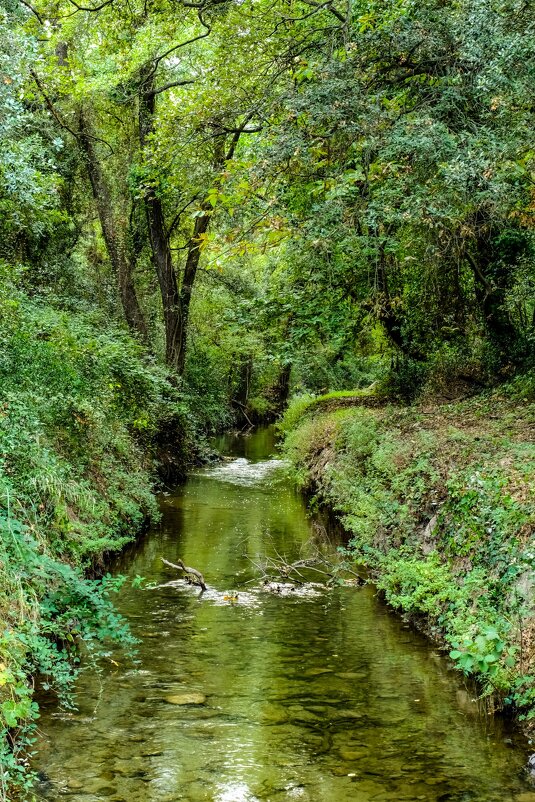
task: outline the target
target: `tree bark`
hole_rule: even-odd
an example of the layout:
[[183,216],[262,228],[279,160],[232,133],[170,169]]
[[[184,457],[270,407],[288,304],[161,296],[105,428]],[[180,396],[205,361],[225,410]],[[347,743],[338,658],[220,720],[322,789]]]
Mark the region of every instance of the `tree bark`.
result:
[[144,342],[148,342],[148,333],[144,317],[138,300],[133,278],[133,267],[128,254],[127,233],[119,222],[113,208],[111,193],[95,150],[88,123],[83,113],[80,113],[80,130],[77,140],[84,156],[92,190],[108,255],[115,275],[126,321],[131,331],[139,336]]
[[[154,187],[150,187],[144,196],[144,202],[153,263],[158,280],[161,294],[165,333],[166,363],[181,376],[184,366],[183,345],[185,334],[177,276],[173,264],[169,238],[166,228],[162,202]],[[148,136],[154,131],[155,96],[154,91],[154,76],[149,73],[149,77],[142,83],[139,100],[139,131],[140,145],[142,149],[146,146]]]
[[[144,200],[153,262],[158,279],[161,294],[165,333],[166,362],[179,376],[183,375],[185,367],[189,317],[192,294],[201,255],[203,235],[208,231],[212,215],[212,207],[207,198],[202,202],[186,247],[187,255],[181,278],[173,263],[170,240],[172,226],[166,227],[163,204],[155,188],[151,186],[145,194]],[[155,100],[156,96],[154,70],[148,66],[145,75],[141,77],[139,100],[139,137],[141,149],[145,148],[149,137],[154,131]],[[215,174],[233,156],[241,134],[245,130],[245,123],[241,128],[233,129],[221,128],[218,136],[214,137],[215,151],[212,166]],[[229,149],[225,151],[227,136],[232,133]]]

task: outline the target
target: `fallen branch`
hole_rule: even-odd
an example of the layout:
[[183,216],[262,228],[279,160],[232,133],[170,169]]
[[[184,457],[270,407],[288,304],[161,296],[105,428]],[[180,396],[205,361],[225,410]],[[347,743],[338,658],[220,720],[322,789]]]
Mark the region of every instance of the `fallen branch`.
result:
[[344,581],[342,576],[349,574],[353,577],[355,584],[365,584],[365,580],[361,577],[357,571],[353,570],[343,560],[326,557],[320,550],[309,542],[307,550],[311,556],[302,557],[294,561],[289,561],[286,555],[281,555],[273,543],[274,556],[263,556],[254,561],[248,555],[244,555],[254,568],[257,575],[247,583],[257,582],[259,578],[264,585],[276,585],[280,581],[303,587],[317,583],[311,580],[311,574],[315,574],[316,581],[322,582],[327,586],[332,587]]
[[193,567],[185,566],[182,560],[179,560],[177,565],[171,562],[162,557],[161,558],[162,562],[170,567],[174,568],[181,571],[197,580],[196,582],[192,580],[194,585],[195,584],[199,585],[204,592],[207,588],[202,573]]

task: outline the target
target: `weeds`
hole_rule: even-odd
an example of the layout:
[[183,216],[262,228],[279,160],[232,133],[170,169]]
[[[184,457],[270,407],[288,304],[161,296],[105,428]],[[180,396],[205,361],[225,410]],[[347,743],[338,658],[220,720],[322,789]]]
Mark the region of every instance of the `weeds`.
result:
[[286,419],[285,449],[301,482],[338,513],[350,537],[347,557],[367,566],[389,604],[421,621],[430,633],[442,640],[460,670],[480,676],[485,693],[495,694],[525,717],[535,717],[535,650],[534,645],[535,619],[532,584],[535,561],[535,446],[532,435],[535,407],[526,401],[530,381],[517,379],[509,386],[464,402],[436,408],[349,409],[337,412],[312,414],[310,403],[296,402]]

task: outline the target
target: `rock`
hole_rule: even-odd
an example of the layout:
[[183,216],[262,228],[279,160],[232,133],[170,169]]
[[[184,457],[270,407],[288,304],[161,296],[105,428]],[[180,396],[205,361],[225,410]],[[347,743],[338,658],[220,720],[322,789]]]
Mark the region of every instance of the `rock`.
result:
[[339,751],[341,758],[345,761],[352,761],[359,760],[366,757],[367,751],[365,750],[356,750],[342,747]]
[[336,677],[347,680],[361,680],[366,679],[367,675],[366,672],[337,672],[335,675]]
[[287,712],[282,706],[271,703],[267,703],[261,708],[260,715],[260,719],[263,725],[275,725],[287,722],[288,718]]
[[178,694],[165,697],[165,701],[170,704],[182,706],[189,705],[203,705],[206,701],[206,695],[199,693],[185,693],[183,694]]
[[77,789],[75,790],[81,789],[85,786],[84,785],[80,780],[73,778],[67,782],[67,784],[68,788],[73,789]]
[[342,709],[344,710],[339,710],[331,711],[330,718],[339,721],[349,719],[355,720],[363,718],[363,714],[359,711]]
[[333,669],[329,668],[313,668],[305,671],[305,676],[310,677],[320,676],[329,673],[333,673]]
[[535,792],[525,792],[515,796],[515,802],[535,802]]
[[145,770],[146,766],[145,762],[139,757],[135,757],[130,759],[119,759],[114,762],[113,770],[117,773],[127,777],[132,777]]

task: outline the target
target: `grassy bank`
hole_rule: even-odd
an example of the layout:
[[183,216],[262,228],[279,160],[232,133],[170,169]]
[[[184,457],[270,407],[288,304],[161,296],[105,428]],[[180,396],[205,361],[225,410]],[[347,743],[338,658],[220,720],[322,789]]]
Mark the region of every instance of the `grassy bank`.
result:
[[[136,535],[145,522],[158,516],[152,492],[162,459],[171,473],[189,460],[203,421],[192,412],[199,402],[181,392],[168,381],[168,376],[126,332],[95,313],[66,311],[40,298],[30,297],[4,275],[0,288],[0,712],[0,799],[31,797],[27,764],[38,710],[33,697],[36,678],[68,705],[81,651],[86,655],[85,666],[106,657],[110,644],[130,645],[128,631],[113,609],[112,596],[121,582],[102,575],[106,553],[118,550]],[[163,453],[161,443],[169,444]]]
[[366,566],[390,605],[414,618],[432,637],[442,642],[461,671],[478,676],[489,699],[512,710],[529,723],[535,721],[535,620],[533,583],[535,576],[535,407],[533,400],[533,379],[526,378],[501,390],[453,405],[369,408],[359,406],[335,408],[335,401],[311,404],[298,399],[290,408],[282,423],[286,449],[299,483],[336,512],[350,536],[348,549],[351,559]]

